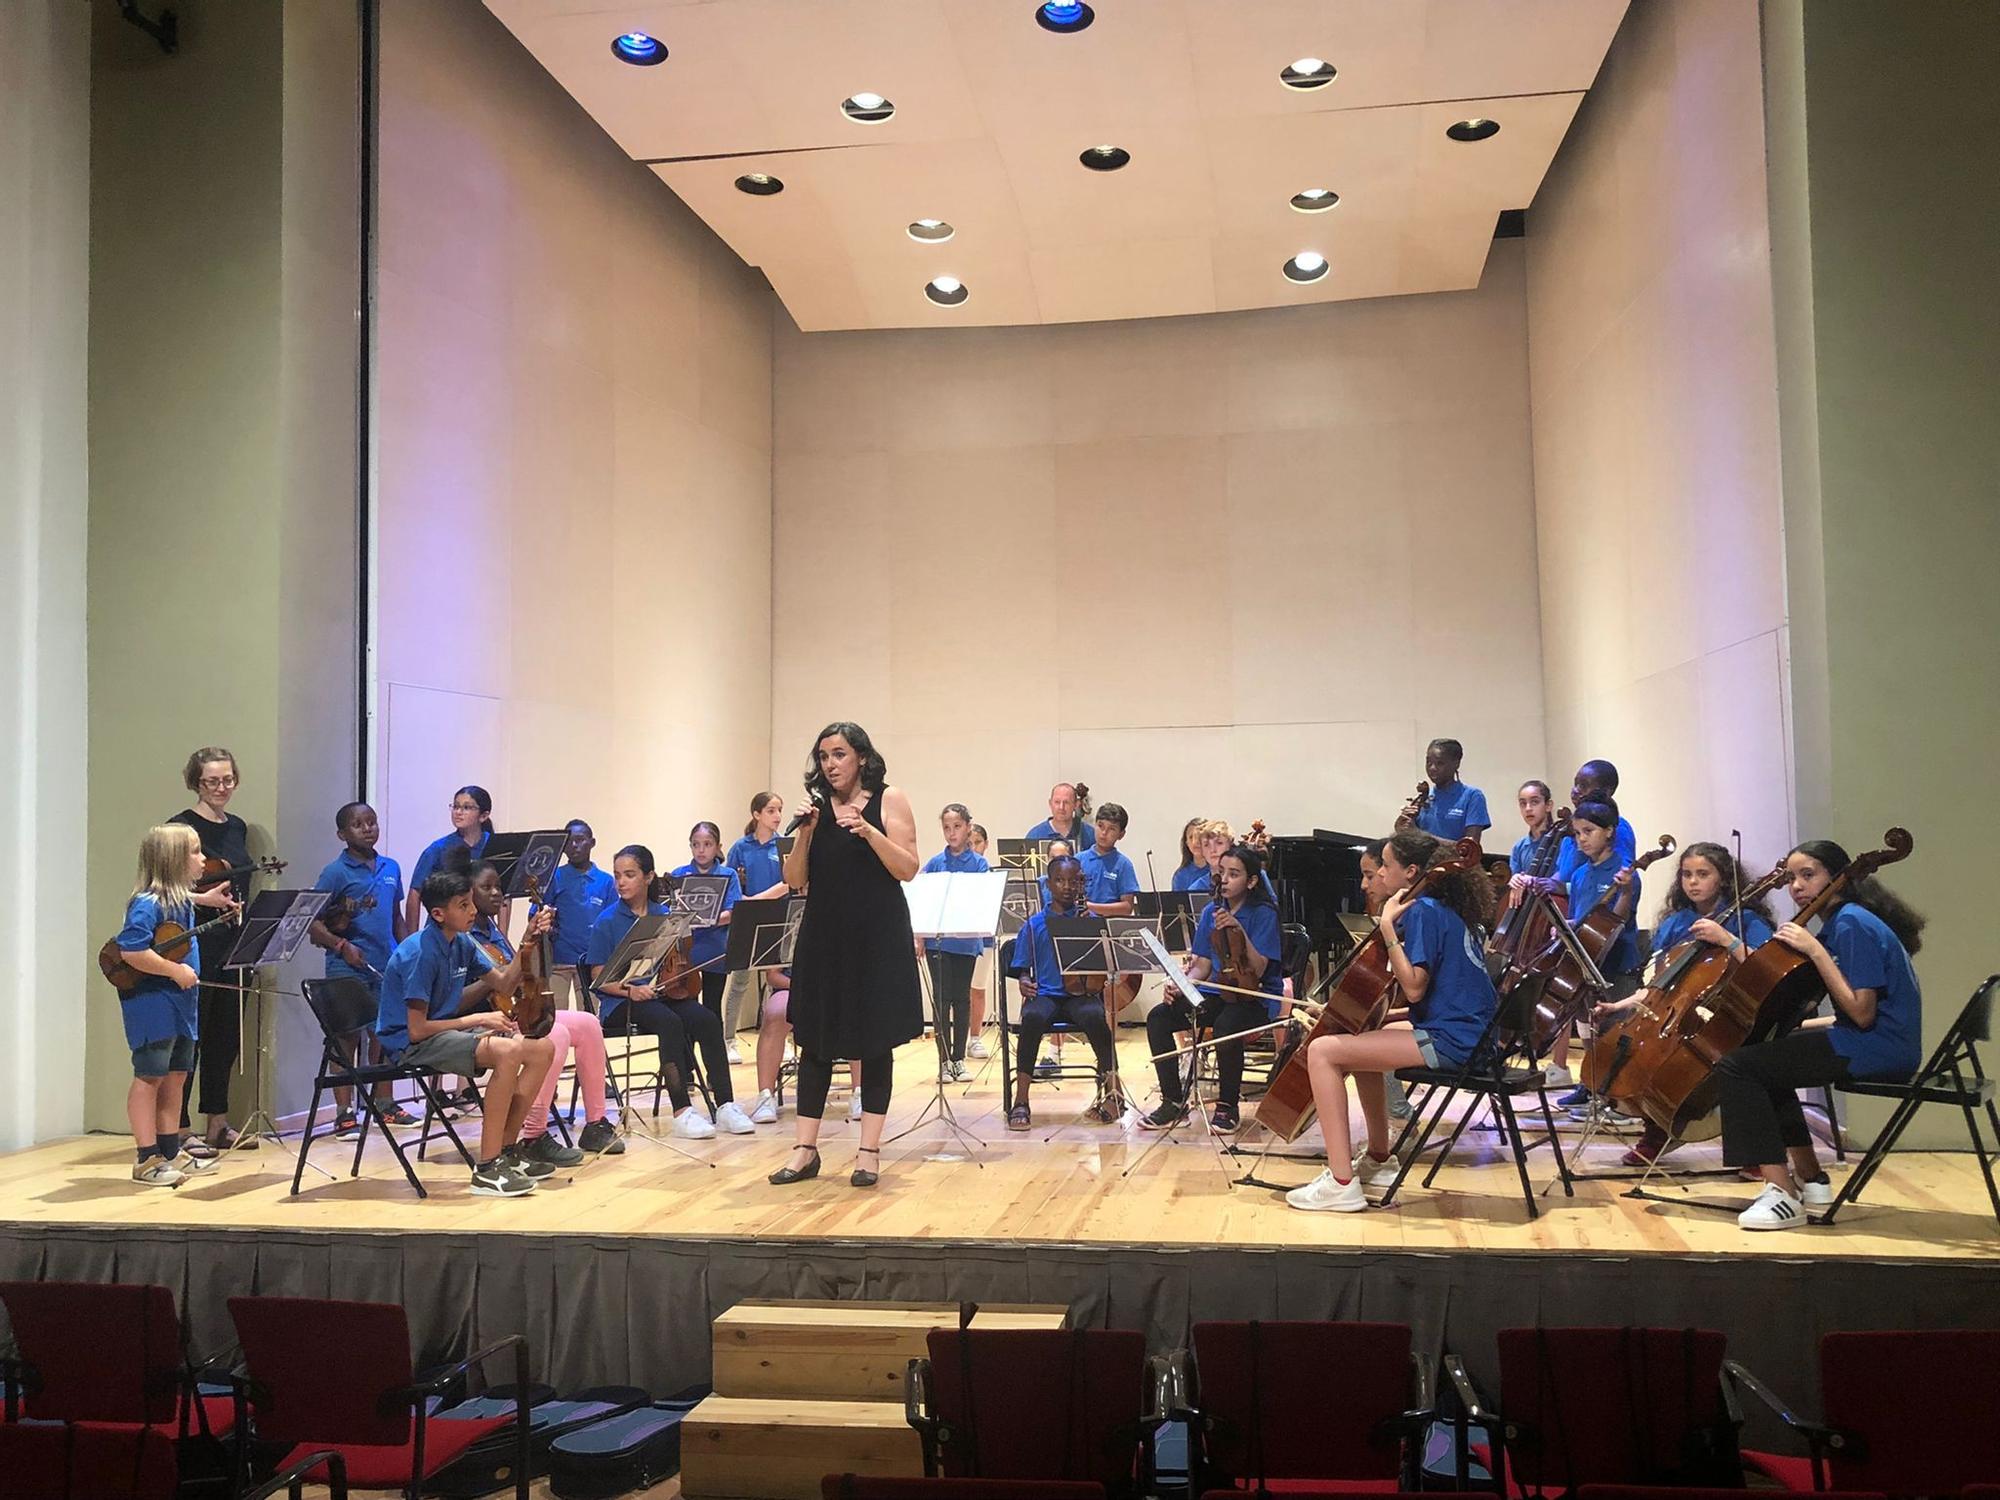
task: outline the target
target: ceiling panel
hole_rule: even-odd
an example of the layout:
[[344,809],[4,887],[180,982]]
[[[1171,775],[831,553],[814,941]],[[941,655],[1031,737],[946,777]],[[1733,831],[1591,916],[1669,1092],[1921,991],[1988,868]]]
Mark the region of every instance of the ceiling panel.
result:
[[[1265,0],[1249,5],[1176,0],[1095,0],[1098,21],[1079,35],[1053,35],[1034,24],[1032,0],[537,0],[485,1],[629,154],[645,162],[746,261],[763,269],[801,328],[941,326],[1142,317],[1453,289],[1477,284],[1498,213],[1530,203],[1625,11],[1625,0]],[[611,38],[637,28],[660,38],[671,54],[659,67],[631,67],[611,56]],[[1340,70],[1328,87],[1300,93],[1279,84],[1278,69],[1299,56],[1325,57]],[[891,121],[860,126],[839,114],[840,99],[865,88],[896,103]],[[1327,255],[1330,274],[1303,287],[1281,276],[1284,259],[1305,248]],[[925,280],[956,275],[973,293],[964,306],[938,309],[921,296]],[[1077,154],[1098,142],[1129,149],[1132,164],[1113,174],[1084,169]],[[1499,121],[1499,135],[1470,145],[1447,139],[1446,126],[1474,115]],[[923,216],[948,220],[958,233],[942,246],[911,241],[904,227]],[[1320,185],[1342,195],[1327,214],[1296,213],[1290,195]],[[785,192],[754,198],[732,185],[746,171],[779,176]]]

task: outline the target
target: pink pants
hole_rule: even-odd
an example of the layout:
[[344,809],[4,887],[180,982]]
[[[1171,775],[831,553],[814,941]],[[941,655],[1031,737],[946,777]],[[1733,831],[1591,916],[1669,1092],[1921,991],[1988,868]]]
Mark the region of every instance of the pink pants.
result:
[[546,1132],[550,1107],[558,1085],[566,1057],[573,1055],[589,1122],[605,1118],[607,1063],[606,1050],[601,1024],[596,1016],[584,1010],[558,1010],[550,1037],[555,1057],[523,1124],[522,1140],[531,1140]]

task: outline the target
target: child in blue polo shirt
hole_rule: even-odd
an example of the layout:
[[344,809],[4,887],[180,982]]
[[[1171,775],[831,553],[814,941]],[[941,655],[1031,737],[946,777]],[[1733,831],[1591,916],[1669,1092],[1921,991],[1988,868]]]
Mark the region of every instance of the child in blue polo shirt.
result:
[[555,913],[549,948],[551,990],[559,1007],[583,1006],[582,996],[577,992],[579,964],[584,964],[592,928],[602,913],[617,901],[612,875],[591,862],[596,840],[590,824],[579,818],[566,824],[565,862],[552,873],[540,899]]
[[[1798,1092],[1848,1080],[1907,1081],[1922,1064],[1921,992],[1910,960],[1920,949],[1925,919],[1873,877],[1850,880],[1821,917],[1817,935],[1795,921],[1778,926],[1773,940],[1807,956],[1833,1007],[1832,1016],[1809,1019],[1788,1034],[1724,1054],[1715,1067],[1725,1165],[1758,1171],[1766,1186],[1737,1222],[1746,1230],[1767,1231],[1795,1228],[1806,1222],[1808,1210],[1828,1206],[1834,1197],[1804,1120]],[[1800,911],[1819,898],[1853,861],[1843,847],[1830,841],[1810,839],[1787,857],[1790,896]]]
[[116,944],[125,963],[140,974],[135,987],[121,995],[121,1015],[135,1074],[126,1101],[136,1152],[132,1179],[143,1186],[174,1187],[187,1176],[216,1169],[218,1156],[196,1157],[185,1150],[179,1128],[182,1096],[193,1061],[199,1028],[197,988],[200,982],[200,937],[189,937],[185,956],[172,960],[153,950],[160,924],[172,922],[192,931],[199,923],[198,906],[229,910],[235,905],[226,882],[198,895],[192,887],[202,874],[204,859],[197,830],[183,822],[152,827],[140,845],[137,880]]
[[[743,888],[735,870],[722,863],[719,828],[714,822],[702,821],[693,826],[689,834],[690,861],[670,872],[677,879],[692,876],[723,876],[727,882],[716,924],[695,931],[690,960],[702,973],[702,1004],[716,1017],[719,1030],[723,1014],[722,999],[727,977],[724,967],[732,909],[741,898]],[[728,1041],[729,1063],[738,1062],[732,1040]]]
[[[1611,803],[1615,807],[1620,780],[1616,766],[1607,760],[1592,758],[1579,767],[1573,779],[1570,801],[1575,806],[1594,801]],[[1573,837],[1565,837],[1559,848],[1553,880],[1545,889],[1555,894],[1564,894],[1569,881],[1584,859]],[[1617,858],[1628,865],[1637,855],[1636,836],[1631,824],[1621,817],[1615,831],[1614,850]]]
[[389,1060],[430,1072],[471,1076],[484,1069],[491,1073],[482,1102],[480,1147],[469,1187],[475,1196],[518,1196],[532,1191],[546,1166],[531,1171],[514,1150],[525,1116],[553,1061],[553,1044],[546,1038],[526,1039],[506,1016],[482,1004],[490,993],[510,993],[519,985],[519,956],[495,969],[468,936],[478,916],[468,876],[449,869],[431,875],[418,893],[430,922],[397,945],[384,970],[376,1031]]
[[1449,844],[1468,836],[1479,840],[1492,821],[1483,792],[1464,783],[1458,778],[1464,749],[1456,739],[1442,738],[1432,740],[1426,749],[1425,770],[1432,787],[1425,806],[1419,810],[1413,802],[1405,806],[1395,825],[1398,830],[1414,826]]
[[1052,1023],[1059,1020],[1084,1033],[1092,1048],[1098,1068],[1098,1099],[1086,1116],[1104,1122],[1115,1121],[1122,1112],[1114,1044],[1099,996],[1087,993],[1070,994],[1047,923],[1048,917],[1084,915],[1082,869],[1075,856],[1066,854],[1051,859],[1046,872],[1051,904],[1025,922],[1013,942],[1011,972],[1020,978],[1022,1000],[1014,1102],[1007,1116],[1007,1129],[1024,1132],[1033,1125],[1027,1096],[1041,1042]]
[[[1092,914],[1103,916],[1130,916],[1135,910],[1140,883],[1131,859],[1116,847],[1128,829],[1129,815],[1119,803],[1107,802],[1100,804],[1093,815],[1095,842],[1079,855],[1085,882],[1085,906]],[[1137,975],[1113,976],[1106,984],[1104,995],[1107,1023],[1115,1027],[1117,1016],[1137,994],[1140,982]]]
[[1553,823],[1552,791],[1546,783],[1538,779],[1524,782],[1517,791],[1517,804],[1525,829],[1523,836],[1512,846],[1509,857],[1510,876],[1526,875],[1533,865],[1537,846]]
[[[935,1008],[947,1031],[946,1078],[956,1080],[966,1077],[965,1060],[971,1017],[971,982],[980,952],[992,942],[989,938],[927,937],[920,944],[929,972]],[[954,802],[943,808],[939,818],[946,848],[926,861],[921,873],[977,873],[989,870],[988,861],[969,847],[972,825],[966,806]]]
[[[324,973],[328,979],[348,979],[365,985],[379,1002],[382,973],[394,949],[412,930],[404,909],[405,893],[400,868],[392,858],[378,853],[379,822],[375,809],[363,802],[348,802],[336,812],[335,829],[345,848],[323,868],[313,888],[333,896],[309,931],[311,943],[325,950]],[[393,1100],[391,1085],[384,1080],[373,1091],[387,1124],[404,1128],[418,1126],[419,1119]],[[336,1137],[348,1138],[360,1128],[350,1086],[336,1087]],[[369,1061],[380,1060],[380,1047],[372,1031],[363,1030],[344,1042],[348,1058],[358,1063],[365,1048]]]
[[1199,815],[1188,820],[1183,829],[1180,861],[1171,878],[1171,889],[1176,892],[1190,890],[1208,872],[1208,859],[1202,834],[1208,820]]
[[483,855],[493,832],[491,795],[484,787],[466,784],[454,792],[450,808],[451,831],[431,842],[420,854],[411,872],[407,914],[408,929],[413,932],[422,925],[425,915],[421,900],[421,891],[429,876],[440,868],[440,863],[449,854],[462,861],[461,870]]
[[[750,815],[742,836],[731,845],[723,860],[737,875],[743,899],[779,899],[789,892],[782,873],[779,833],[786,808],[782,796],[769,790],[758,793],[750,802]],[[758,1024],[758,998],[764,991],[765,977],[756,971],[746,969],[728,973],[722,1001],[723,1016],[731,1063],[740,1061],[736,1034]]]

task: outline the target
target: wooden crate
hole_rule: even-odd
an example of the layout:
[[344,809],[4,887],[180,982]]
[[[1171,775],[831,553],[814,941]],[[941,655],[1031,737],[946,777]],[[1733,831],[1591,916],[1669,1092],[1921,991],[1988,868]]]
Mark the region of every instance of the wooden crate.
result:
[[[924,1356],[929,1329],[956,1326],[960,1314],[957,1305],[844,1301],[745,1301],[723,1313],[713,1324],[713,1385],[716,1393],[730,1397],[902,1402],[908,1360]],[[1062,1307],[1000,1305],[978,1308],[972,1326],[979,1328],[1062,1328],[1067,1312]]]
[[690,1500],[818,1500],[823,1475],[850,1472],[875,1476],[922,1477],[919,1436],[907,1425],[902,1401],[887,1402],[750,1399],[713,1395],[698,1405],[682,1423],[681,1494]]

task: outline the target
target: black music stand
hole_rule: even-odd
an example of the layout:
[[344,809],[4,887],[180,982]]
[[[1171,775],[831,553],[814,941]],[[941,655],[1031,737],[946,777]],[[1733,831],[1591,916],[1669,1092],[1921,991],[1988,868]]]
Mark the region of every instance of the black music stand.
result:
[[[222,967],[238,971],[239,1035],[242,1029],[242,1013],[249,1008],[248,997],[255,995],[255,1031],[260,1050],[263,1045],[264,989],[248,984],[251,969],[290,961],[308,939],[312,925],[332,898],[331,893],[314,890],[267,890],[256,894],[245,911],[239,931]],[[244,1122],[229,1150],[244,1149],[245,1143],[267,1138],[282,1147],[285,1137],[260,1099]],[[331,1180],[332,1174],[312,1164]]]
[[496,866],[506,899],[527,898],[531,883],[537,891],[545,890],[563,855],[567,839],[567,830],[539,830],[525,833],[496,833],[488,841],[482,858]]
[[[1088,914],[1067,917],[1051,915],[1046,919],[1052,946],[1056,953],[1059,971],[1066,978],[1104,976],[1107,989],[1113,975],[1151,971],[1134,965],[1128,950],[1120,962],[1120,952],[1109,940],[1111,921],[1132,922],[1130,918],[1109,918]],[[1075,1125],[1082,1123],[1087,1113],[1102,1100],[1102,1083],[1091,1103],[1043,1138],[1045,1144]],[[1111,1085],[1129,1110],[1116,1061],[1116,1033],[1108,1014],[1106,1020],[1113,1039],[1113,1065]]]
[[1137,892],[1135,915],[1153,923],[1165,947],[1171,952],[1182,953],[1190,951],[1201,911],[1209,900],[1208,892],[1163,890]]

